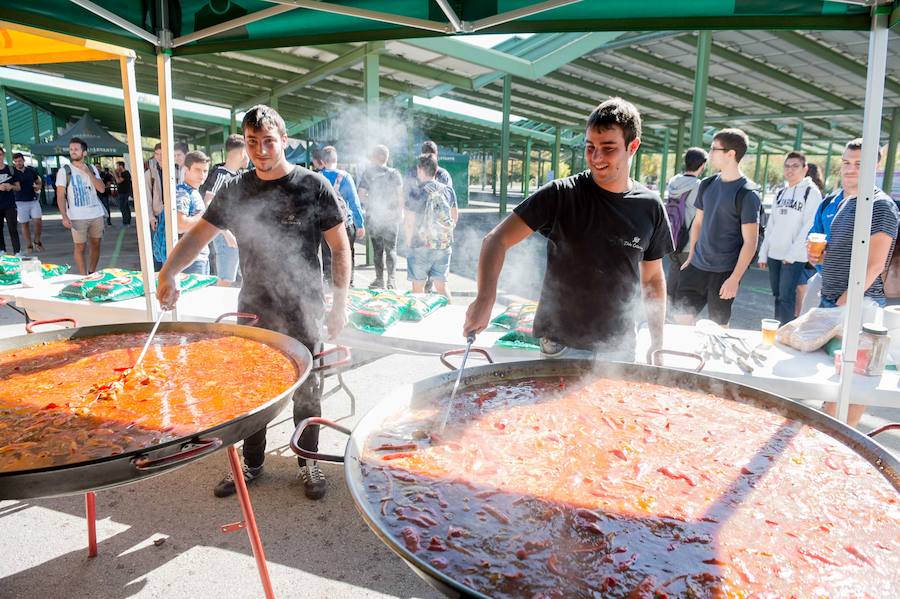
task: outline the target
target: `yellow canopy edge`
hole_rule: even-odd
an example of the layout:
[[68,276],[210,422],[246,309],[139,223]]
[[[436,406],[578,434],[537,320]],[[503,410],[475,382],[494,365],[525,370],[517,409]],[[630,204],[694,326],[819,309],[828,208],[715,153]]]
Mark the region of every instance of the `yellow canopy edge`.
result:
[[42,30],[0,20],[0,65],[20,65],[86,61],[109,60],[117,59],[123,56],[134,57],[135,53],[129,49],[59,33]]

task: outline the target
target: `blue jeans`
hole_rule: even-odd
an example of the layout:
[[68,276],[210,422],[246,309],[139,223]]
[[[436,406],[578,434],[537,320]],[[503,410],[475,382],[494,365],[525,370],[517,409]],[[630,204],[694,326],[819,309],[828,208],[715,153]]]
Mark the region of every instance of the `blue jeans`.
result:
[[[837,299],[832,300],[822,296],[819,308],[834,308],[839,307],[837,303]],[[882,297],[874,297],[866,296],[865,299],[869,299],[876,303],[880,307],[884,308],[887,304],[886,298]]]
[[421,247],[411,248],[407,261],[408,279],[413,282],[423,282],[428,279],[444,281],[449,273],[450,266],[451,248],[441,249],[433,249]]
[[238,248],[229,247],[223,235],[220,234],[214,238],[213,243],[215,254],[215,259],[216,273],[219,278],[232,282],[236,281],[239,262],[239,253]]
[[774,310],[774,318],[784,324],[795,319],[796,295],[797,287],[801,282],[806,264],[805,262],[795,262],[785,265],[781,260],[769,258],[767,262],[772,293],[775,299]]
[[182,271],[186,274],[209,275],[209,261],[205,259],[203,260],[197,260]]

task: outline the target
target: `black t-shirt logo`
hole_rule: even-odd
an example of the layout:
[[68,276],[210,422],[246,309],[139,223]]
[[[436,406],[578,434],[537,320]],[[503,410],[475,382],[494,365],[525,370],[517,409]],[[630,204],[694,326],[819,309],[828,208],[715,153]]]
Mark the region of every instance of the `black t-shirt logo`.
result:
[[641,239],[639,236],[635,236],[631,241],[626,240],[622,240],[623,245],[631,248],[636,249],[643,250],[641,243]]

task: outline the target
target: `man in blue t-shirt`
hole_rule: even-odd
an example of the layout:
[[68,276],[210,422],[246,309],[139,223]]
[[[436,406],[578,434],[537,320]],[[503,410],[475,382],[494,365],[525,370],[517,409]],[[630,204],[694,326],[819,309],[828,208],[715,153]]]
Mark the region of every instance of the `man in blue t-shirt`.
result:
[[[346,228],[351,247],[351,263],[350,286],[353,287],[353,272],[355,268],[355,258],[353,249],[355,240],[365,238],[365,222],[355,183],[352,176],[346,171],[337,168],[338,157],[335,146],[327,146],[321,149],[320,157],[323,167],[320,172],[327,179],[343,201],[347,209],[347,217]],[[322,244],[322,260],[323,274],[326,281],[330,283],[331,263],[331,254],[327,244]]]
[[696,215],[692,224],[687,258],[682,267],[674,300],[675,318],[681,324],[691,324],[704,306],[708,307],[710,319],[725,326],[730,320],[732,305],[738,291],[741,279],[750,265],[757,248],[761,200],[756,187],[740,170],[740,162],[750,145],[747,135],[739,129],[723,129],[715,135],[709,152],[710,166],[719,173],[702,181],[695,201]]

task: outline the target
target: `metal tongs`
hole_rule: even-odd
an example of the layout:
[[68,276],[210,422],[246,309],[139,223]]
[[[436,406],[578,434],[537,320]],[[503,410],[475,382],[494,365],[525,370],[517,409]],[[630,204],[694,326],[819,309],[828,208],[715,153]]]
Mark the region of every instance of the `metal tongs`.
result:
[[476,337],[475,332],[470,332],[466,339],[467,342],[465,351],[451,394],[450,399],[443,411],[438,429],[439,434],[443,432],[449,419],[455,397],[457,393],[466,364],[467,360]]
[[[697,331],[707,336],[707,346],[714,357],[721,357],[726,364],[734,362],[743,371],[749,374],[753,372],[755,366],[748,360],[752,358],[759,366],[764,360],[765,356],[756,350],[748,347],[744,340],[736,336],[728,334],[719,324],[707,319],[700,319],[696,324]],[[733,359],[729,354],[729,350],[735,355]]]

